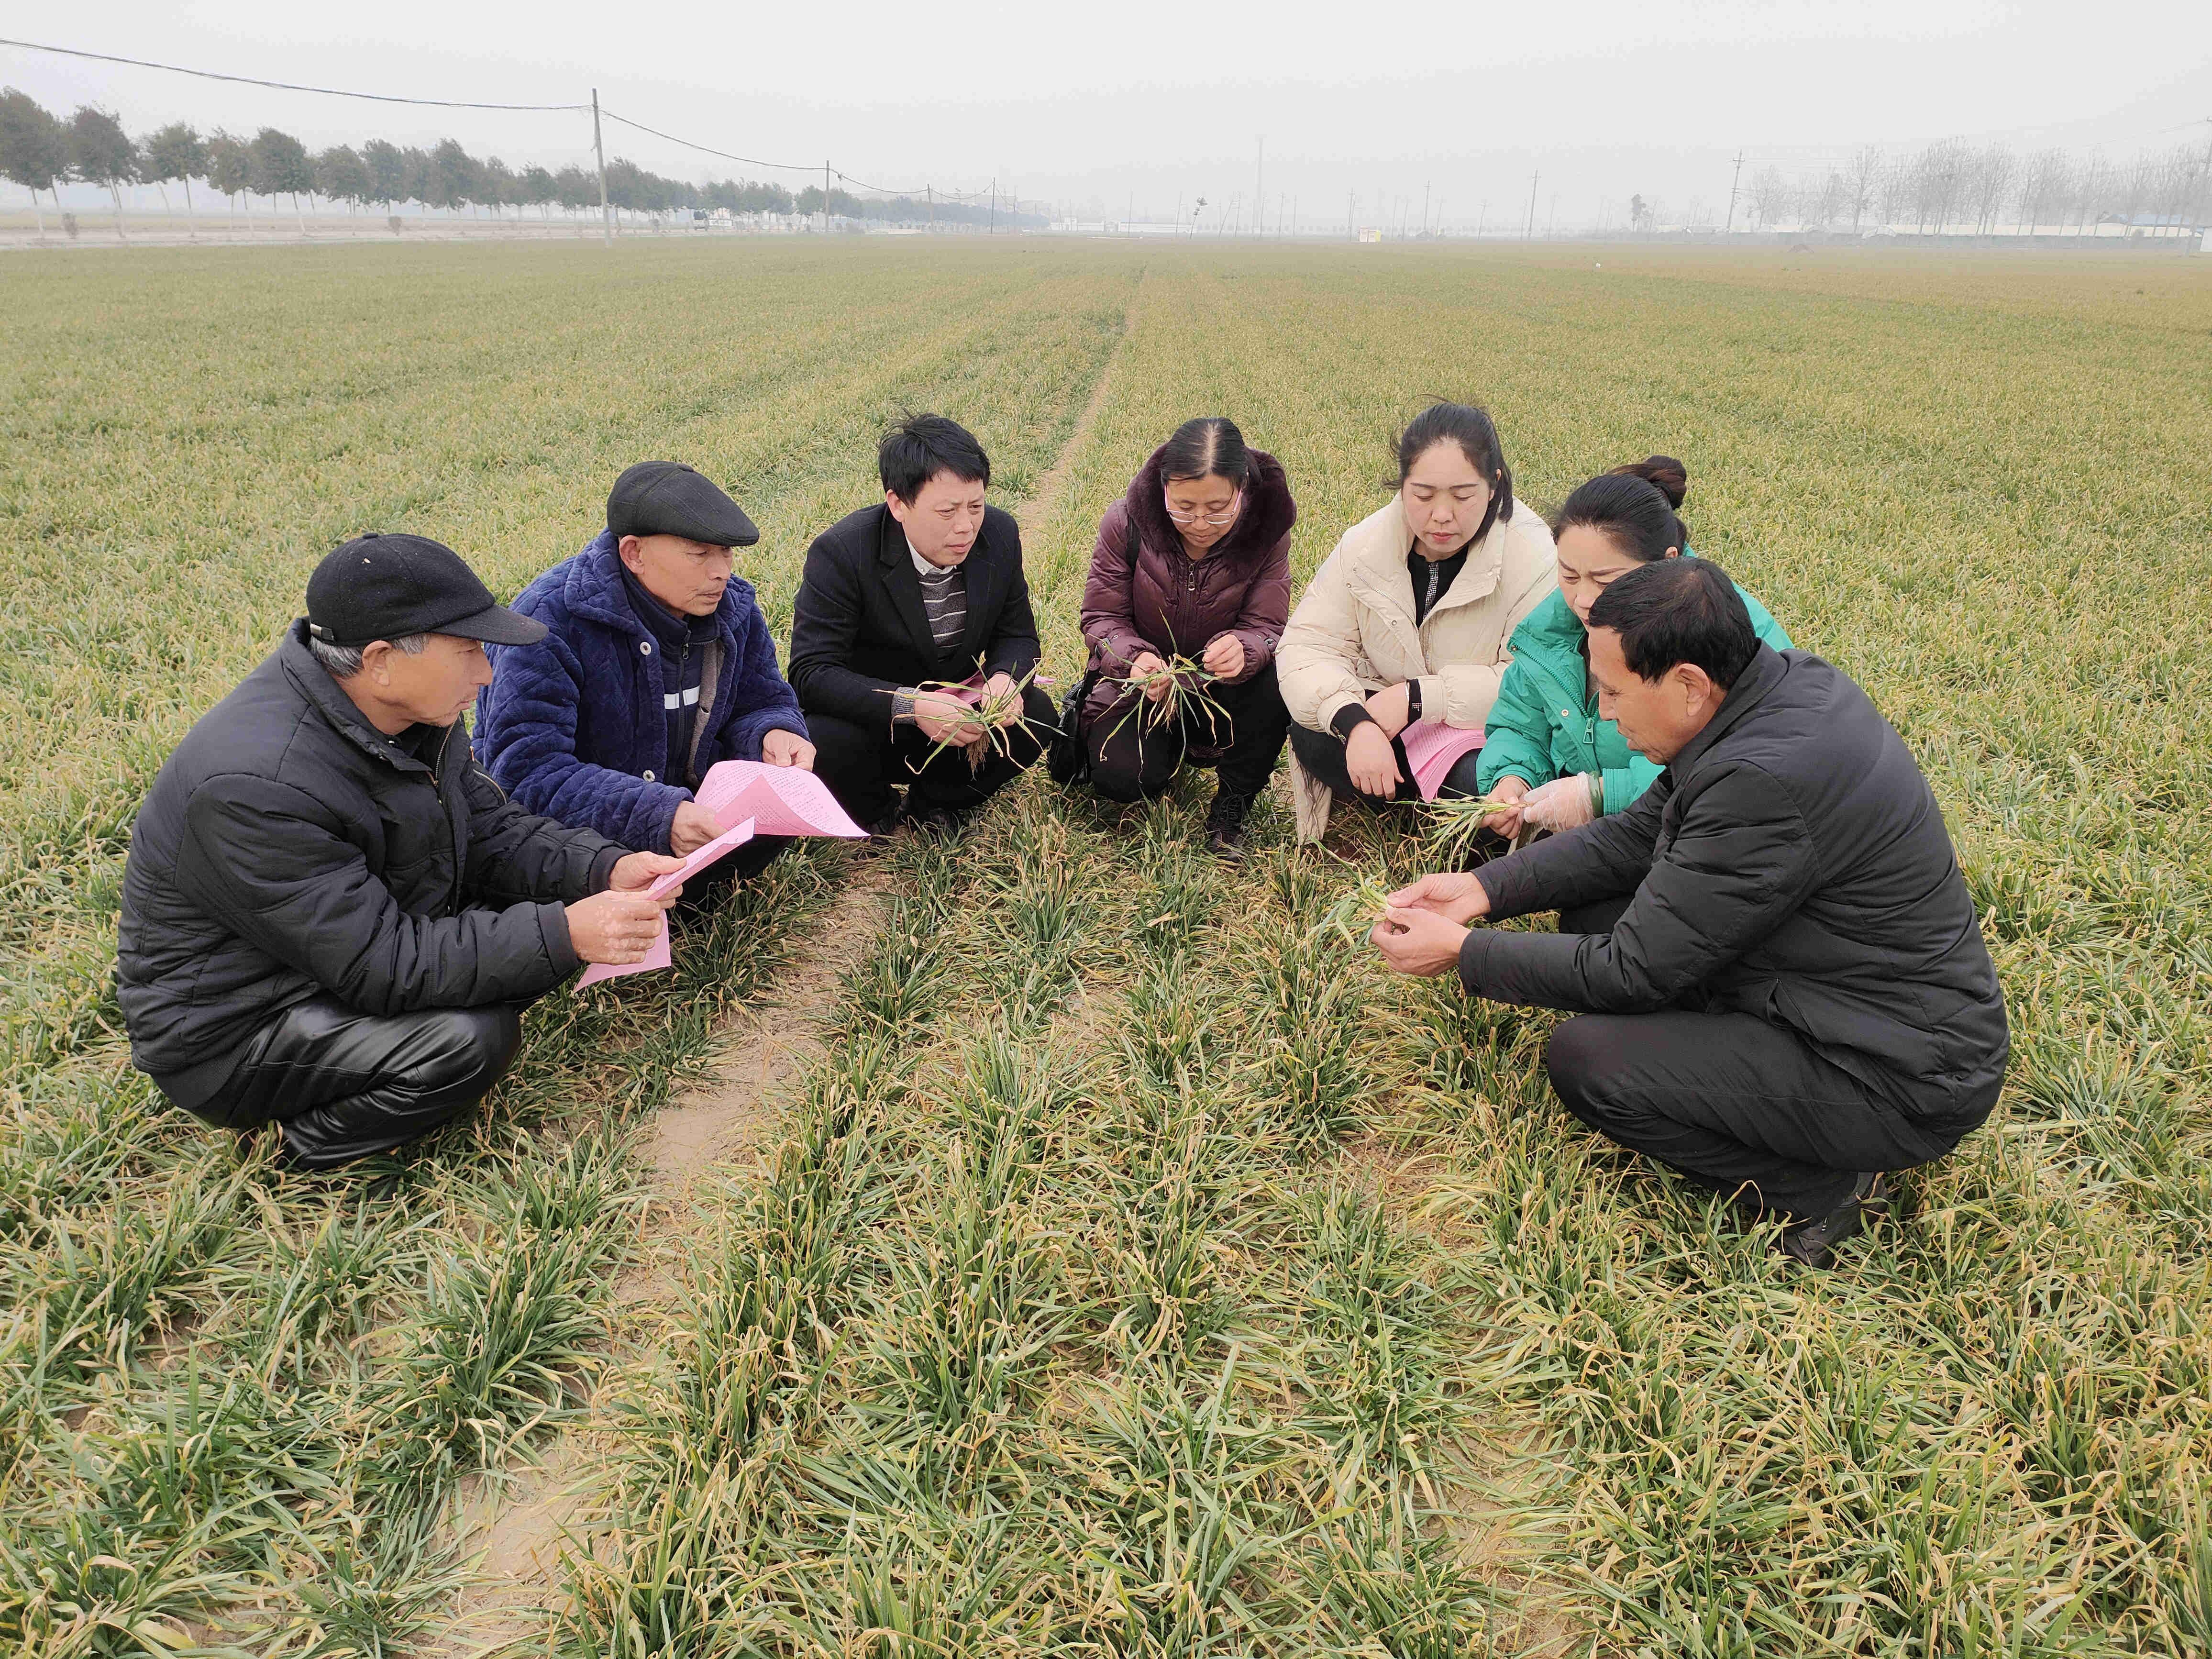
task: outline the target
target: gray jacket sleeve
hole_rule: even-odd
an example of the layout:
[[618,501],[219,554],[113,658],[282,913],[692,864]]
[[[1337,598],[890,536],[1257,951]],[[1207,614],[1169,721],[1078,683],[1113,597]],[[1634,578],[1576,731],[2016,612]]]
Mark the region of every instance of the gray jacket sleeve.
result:
[[[1492,1000],[1580,1012],[1641,1013],[1668,1006],[1768,937],[1819,883],[1818,859],[1803,816],[1781,784],[1756,766],[1740,765],[1705,781],[1685,809],[1668,855],[1652,864],[1612,933],[1606,934],[1527,934],[1474,928],[1461,952],[1461,974],[1469,992]],[[1607,866],[1600,854],[1638,834],[1650,796],[1617,819],[1604,819],[1555,842],[1565,843],[1551,861],[1565,867],[1550,884],[1570,904],[1607,895],[1575,881],[1594,882]],[[1587,836],[1595,843],[1578,855],[1575,846]]]

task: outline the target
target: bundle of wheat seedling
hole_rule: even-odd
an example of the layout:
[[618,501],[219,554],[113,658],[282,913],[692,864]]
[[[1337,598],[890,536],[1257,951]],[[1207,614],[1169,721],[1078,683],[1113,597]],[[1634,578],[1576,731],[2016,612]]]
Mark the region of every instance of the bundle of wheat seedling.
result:
[[1041,661],[1012,683],[1004,693],[995,695],[965,684],[940,681],[922,682],[916,689],[919,694],[964,702],[964,694],[975,693],[976,697],[962,725],[981,726],[982,738],[963,743],[951,735],[939,739],[916,770],[925,769],[950,750],[967,750],[972,768],[980,768],[986,752],[994,749],[1003,757],[1011,758],[1010,732],[1018,728],[1042,738],[1039,727],[1054,730],[1049,722],[1031,720],[1025,713],[1024,694],[1042,667]]
[[[1232,720],[1224,707],[1206,690],[1220,678],[1197,661],[1177,653],[1167,658],[1163,666],[1148,673],[1109,679],[1105,683],[1119,689],[1129,705],[1107,734],[1110,739],[1133,718],[1141,719],[1144,726],[1154,728],[1181,723],[1187,713],[1203,718],[1209,744],[1227,743]],[[1156,700],[1144,694],[1164,682],[1166,689]]]
[[1365,873],[1354,886],[1333,902],[1308,935],[1310,940],[1320,940],[1334,935],[1355,946],[1365,942],[1369,932],[1386,910],[1392,889],[1378,876]]
[[1442,797],[1425,804],[1429,817],[1428,837],[1431,845],[1447,858],[1458,861],[1472,853],[1486,818],[1510,809],[1516,803],[1492,796],[1475,797]]

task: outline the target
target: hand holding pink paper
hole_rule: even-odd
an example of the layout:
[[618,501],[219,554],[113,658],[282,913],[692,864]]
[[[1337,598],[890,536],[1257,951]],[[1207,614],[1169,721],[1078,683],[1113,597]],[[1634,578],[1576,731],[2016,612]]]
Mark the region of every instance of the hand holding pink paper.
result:
[[[682,885],[691,875],[714,863],[753,837],[755,823],[749,819],[700,847],[678,868],[655,879],[646,890],[649,896],[659,900]],[[578,989],[605,980],[672,966],[667,921],[664,915],[656,939],[640,960],[625,964],[595,963],[589,965],[576,983]]]
[[709,769],[696,793],[697,802],[726,824],[744,817],[753,821],[760,835],[784,836],[826,836],[864,839],[866,834],[840,806],[826,785],[811,772],[798,768],[775,767],[756,762],[726,760]]

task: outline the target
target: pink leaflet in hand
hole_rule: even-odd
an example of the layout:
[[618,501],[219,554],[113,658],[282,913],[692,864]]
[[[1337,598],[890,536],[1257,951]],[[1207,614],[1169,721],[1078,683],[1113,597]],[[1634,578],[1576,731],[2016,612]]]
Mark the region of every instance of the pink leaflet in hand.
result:
[[1442,722],[1424,720],[1407,727],[1400,734],[1412,773],[1423,799],[1434,800],[1451,769],[1460,758],[1481,748],[1485,734],[1481,730],[1457,727]]
[[[694,851],[679,868],[656,878],[646,890],[650,897],[661,898],[691,875],[723,857],[754,836],[755,823],[749,819]],[[591,963],[576,982],[579,990],[601,981],[672,966],[668,924],[664,913],[656,938],[643,957],[634,963],[620,964]]]
[[718,823],[727,823],[742,815],[754,821],[757,833],[764,836],[865,837],[866,833],[843,811],[825,784],[812,773],[795,767],[773,767],[759,762],[725,761],[710,768],[696,793],[696,803],[714,814]]

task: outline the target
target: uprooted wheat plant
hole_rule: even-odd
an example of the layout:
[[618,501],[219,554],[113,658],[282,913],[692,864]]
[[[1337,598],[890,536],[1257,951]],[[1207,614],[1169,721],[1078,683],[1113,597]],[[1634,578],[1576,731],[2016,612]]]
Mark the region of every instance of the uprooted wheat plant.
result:
[[[465,247],[23,255],[9,272],[4,449],[15,577],[0,603],[0,837],[8,1112],[0,1121],[0,1638],[27,1654],[465,1652],[492,1640],[572,1655],[2205,1654],[2212,1642],[2212,1168],[2208,696],[2212,260],[1607,249],[1601,271],[1574,251],[854,243]],[[872,438],[900,409],[942,408],[979,432],[1023,537],[1050,659],[1079,660],[1074,617],[1097,519],[1181,419],[1224,411],[1284,462],[1298,500],[1297,578],[1377,501],[1389,437],[1433,391],[1492,406],[1522,495],[1540,511],[1595,470],[1660,449],[1688,460],[1695,544],[1871,690],[1935,779],[2008,988],[2017,1058],[1999,1115],[1948,1163],[1905,1179],[1906,1214],[1820,1279],[1785,1274],[1764,1235],[1565,1121],[1542,1079],[1548,1017],[1391,977],[1326,920],[1439,863],[1419,813],[1340,812],[1328,857],[1294,850],[1281,787],[1255,811],[1250,860],[1225,872],[1197,844],[1206,779],[1127,811],[1028,778],[952,844],[908,844],[872,866],[882,898],[812,1054],[774,1095],[720,1178],[671,1191],[653,1137],[739,1009],[772,1012],[854,870],[840,850],[805,852],[679,944],[673,970],[535,1006],[521,1062],[482,1114],[404,1161],[303,1181],[163,1109],[125,1065],[107,972],[130,817],[163,753],[273,642],[319,554],[353,531],[405,526],[451,541],[505,594],[586,541],[614,473],[645,455],[692,459],[727,485],[764,530],[741,560],[781,636],[807,538],[874,493]],[[501,1608],[477,1572],[487,1522],[539,1537]]]

